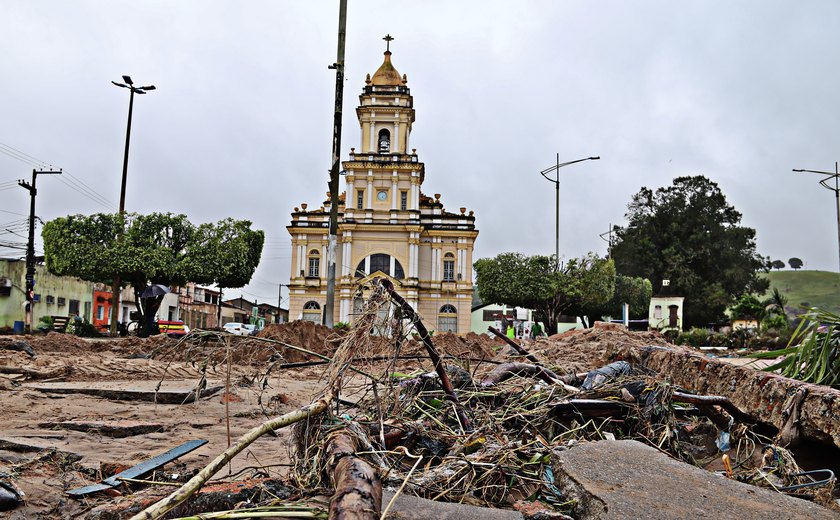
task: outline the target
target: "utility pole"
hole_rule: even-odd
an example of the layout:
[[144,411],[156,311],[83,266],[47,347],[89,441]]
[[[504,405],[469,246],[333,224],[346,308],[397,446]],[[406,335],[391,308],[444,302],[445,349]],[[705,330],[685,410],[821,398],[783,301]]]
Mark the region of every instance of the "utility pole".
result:
[[802,172],[813,173],[827,176],[818,183],[824,187],[834,192],[837,218],[838,234],[838,252],[840,255],[840,170],[838,167],[838,162],[835,162],[835,172],[810,170],[806,169],[793,169],[794,172]]
[[610,223],[608,231],[599,234],[599,237],[604,240],[608,243],[607,258],[609,259],[611,256],[611,251],[613,244],[613,235],[615,231],[615,227]]
[[35,201],[37,193],[36,182],[38,175],[51,175],[55,174],[60,175],[63,171],[45,170],[32,170],[32,180],[30,184],[22,180],[18,180],[18,185],[28,190],[30,194],[30,205],[29,226],[28,241],[26,259],[26,272],[25,276],[26,284],[26,296],[28,304],[28,309],[25,316],[25,331],[31,333],[34,309],[33,306],[34,301],[35,271],[34,233],[35,213]]
[[327,293],[324,307],[323,324],[332,329],[334,325],[334,317],[336,274],[336,251],[338,224],[338,203],[339,167],[341,140],[343,93],[344,74],[345,66],[344,60],[345,54],[346,20],[347,0],[340,0],[337,57],[336,62],[328,68],[336,70],[336,82],[333,137],[332,150],[332,166],[329,183],[330,195],[330,208],[327,259],[328,263],[327,278]]
[[279,284],[278,295],[278,307],[277,305],[278,310],[276,320],[277,323],[280,323],[280,312],[282,301],[282,287],[285,285],[281,283]]

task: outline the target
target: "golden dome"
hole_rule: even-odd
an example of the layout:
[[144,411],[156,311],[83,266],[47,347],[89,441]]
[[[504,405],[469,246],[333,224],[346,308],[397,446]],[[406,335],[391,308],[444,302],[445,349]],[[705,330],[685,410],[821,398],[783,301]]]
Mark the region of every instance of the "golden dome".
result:
[[389,50],[384,53],[385,58],[383,63],[376,71],[371,79],[372,86],[399,86],[403,84],[400,75],[391,62],[390,57],[392,53]]

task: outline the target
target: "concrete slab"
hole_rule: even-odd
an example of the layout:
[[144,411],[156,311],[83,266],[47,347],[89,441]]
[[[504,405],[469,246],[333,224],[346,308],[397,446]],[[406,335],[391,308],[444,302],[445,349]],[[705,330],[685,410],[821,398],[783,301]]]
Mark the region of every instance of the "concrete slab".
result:
[[[80,394],[91,395],[108,399],[135,401],[152,401],[163,404],[181,404],[195,401],[195,387],[199,381],[182,381],[165,381],[161,384],[159,389],[155,391],[158,381],[122,381],[34,383],[22,385],[25,388],[47,393],[60,394]],[[223,389],[224,385],[217,384],[212,386],[208,384],[200,393],[201,398],[212,395]]]
[[574,517],[583,520],[619,519],[734,518],[742,520],[776,519],[837,519],[838,515],[813,503],[725,478],[670,458],[655,449],[635,441],[623,440],[586,443],[556,455],[553,462],[556,484],[567,498],[578,500]]
[[157,423],[128,420],[103,421],[69,420],[67,421],[47,421],[39,423],[39,427],[51,429],[64,429],[96,434],[102,435],[115,438],[121,438],[155,432],[165,431],[166,427],[163,423]]

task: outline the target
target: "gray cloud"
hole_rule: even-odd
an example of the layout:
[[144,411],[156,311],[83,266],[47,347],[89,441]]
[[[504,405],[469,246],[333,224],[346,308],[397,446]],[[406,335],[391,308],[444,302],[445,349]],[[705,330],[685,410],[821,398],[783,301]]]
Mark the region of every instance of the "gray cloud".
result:
[[[791,168],[832,169],[837,156],[838,68],[840,57],[832,23],[840,18],[840,4],[819,1],[643,2],[381,2],[349,0],[343,156],[360,140],[354,111],[365,76],[381,64],[384,33],[392,33],[393,64],[408,77],[418,115],[411,141],[428,168],[424,192],[441,193],[448,208],[469,207],[478,217],[477,257],[510,250],[549,254],[554,250],[554,187],[537,174],[559,155],[562,161],[599,154],[603,159],[561,169],[561,252],[570,257],[606,249],[598,234],[622,222],[627,203],[640,186],[660,187],[679,175],[704,174],[719,183],[748,225],[757,228],[760,253],[776,258],[802,257],[809,269],[837,269],[836,221],[831,193],[817,185],[818,177],[791,173]],[[304,201],[317,207],[323,199],[329,169],[334,75],[326,66],[335,60],[337,3],[276,1],[78,2],[8,2],[1,22],[0,61],[5,78],[0,84],[0,141],[67,170],[117,205],[128,93],[109,84],[124,74],[159,89],[135,101],[127,200],[128,211],[183,211],[196,223],[230,216],[250,219],[269,236],[262,263],[245,295],[276,302],[277,284],[288,280],[290,248],[286,227],[291,209]],[[45,220],[67,214],[113,210],[69,189],[55,178],[39,179],[38,214]],[[0,183],[30,176],[31,166],[0,154]],[[27,214],[25,190],[0,190],[0,209]],[[3,223],[19,216],[1,213]]]

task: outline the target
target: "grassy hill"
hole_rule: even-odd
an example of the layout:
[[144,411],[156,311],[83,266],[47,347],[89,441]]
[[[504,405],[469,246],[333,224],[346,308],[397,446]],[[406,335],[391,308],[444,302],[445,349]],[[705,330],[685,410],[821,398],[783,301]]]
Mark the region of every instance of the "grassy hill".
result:
[[[840,273],[821,271],[795,270],[782,270],[780,271],[771,271],[765,275],[770,281],[770,292],[775,287],[788,299],[787,310],[789,315],[802,313],[802,304],[812,307],[817,307],[840,315]],[[762,298],[769,296],[769,291]]]

